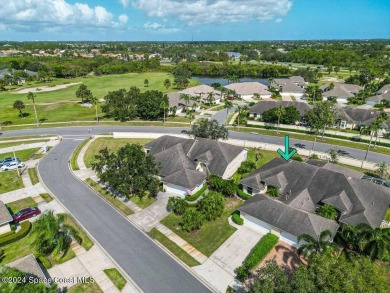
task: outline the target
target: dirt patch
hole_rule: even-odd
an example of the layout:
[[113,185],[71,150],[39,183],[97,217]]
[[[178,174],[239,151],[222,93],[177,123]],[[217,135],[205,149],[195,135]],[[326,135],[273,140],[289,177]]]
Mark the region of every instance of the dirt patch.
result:
[[55,91],[56,90],[63,89],[70,86],[76,85],[81,83],[82,82],[77,82],[75,83],[71,83],[67,84],[57,85],[52,87],[46,86],[40,86],[32,88],[28,88],[22,89],[16,92],[18,94],[25,94],[30,92],[34,93],[41,92]]

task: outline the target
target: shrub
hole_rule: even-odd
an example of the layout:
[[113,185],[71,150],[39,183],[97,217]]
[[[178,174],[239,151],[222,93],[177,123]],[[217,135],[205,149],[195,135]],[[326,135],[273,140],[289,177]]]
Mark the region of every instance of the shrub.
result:
[[333,220],[336,220],[338,216],[338,213],[336,209],[332,206],[328,204],[325,204],[317,209],[317,214],[325,218]]
[[246,200],[252,197],[252,196],[248,194],[241,190],[242,189],[237,188],[236,192],[239,197],[245,200]]
[[188,204],[185,200],[180,198],[181,197],[170,197],[167,204],[167,209],[172,211],[177,215],[183,215],[186,210],[188,206]]
[[215,192],[209,192],[209,194],[200,200],[198,204],[198,210],[203,214],[204,218],[210,221],[210,220],[214,220],[222,215],[224,208],[224,203],[225,199],[223,195],[221,193]]
[[42,264],[45,268],[46,269],[50,269],[52,266],[50,262],[46,257],[42,256],[37,256],[39,257],[36,257],[41,264],[42,262]]
[[272,186],[268,186],[267,190],[267,194],[272,197],[278,197],[280,194],[279,188],[278,190],[277,188]]
[[184,231],[191,232],[200,229],[203,223],[203,215],[199,212],[195,210],[193,210],[187,209],[184,213],[182,217],[182,227]]
[[274,234],[268,233],[260,239],[260,240],[254,247],[245,259],[242,266],[236,268],[235,272],[237,277],[240,281],[244,281],[249,275],[251,270],[257,266],[265,257],[272,249],[278,241],[278,237]]
[[16,233],[0,238],[0,247],[3,246],[7,245],[18,240],[19,240],[27,235],[30,231],[32,226],[31,222],[27,221],[21,223],[21,229]]
[[233,212],[232,218],[233,222],[239,225],[243,225],[244,221],[241,217],[240,218],[239,212],[235,212],[234,214]]
[[243,174],[248,173],[255,169],[256,169],[256,163],[252,161],[245,161],[244,163],[243,161],[237,171],[239,174]]
[[224,195],[229,196],[235,193],[236,189],[236,185],[233,180],[225,180],[218,176],[213,174],[211,174],[208,179],[210,188],[216,191],[220,192]]
[[297,155],[296,155],[292,157],[292,161],[293,160],[301,162],[303,161],[303,158]]
[[309,158],[314,160],[318,160],[319,158],[317,154],[312,154]]
[[198,199],[205,191],[208,187],[207,183],[206,185],[205,183],[202,187],[202,188],[192,195],[187,195],[185,196],[185,200],[190,201],[194,201]]

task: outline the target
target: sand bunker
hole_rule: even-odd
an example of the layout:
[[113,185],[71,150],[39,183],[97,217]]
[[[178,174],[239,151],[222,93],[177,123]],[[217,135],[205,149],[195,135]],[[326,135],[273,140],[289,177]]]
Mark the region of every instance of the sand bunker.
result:
[[41,86],[32,88],[28,88],[22,89],[16,92],[18,94],[25,94],[29,92],[35,93],[40,92],[44,92],[53,91],[66,88],[67,87],[79,84],[82,82],[77,82],[75,83],[64,84],[53,86],[54,87],[45,86]]

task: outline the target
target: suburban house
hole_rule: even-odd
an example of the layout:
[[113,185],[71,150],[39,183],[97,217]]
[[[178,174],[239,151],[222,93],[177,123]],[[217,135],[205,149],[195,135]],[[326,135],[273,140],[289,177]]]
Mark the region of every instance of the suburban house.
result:
[[242,162],[246,160],[247,156],[247,150],[242,147],[229,144],[214,140],[205,139],[201,138],[191,139],[165,135],[145,145],[145,149],[147,153],[154,156],[157,162],[161,164],[161,168],[159,174],[163,183],[164,190],[178,195],[192,194],[201,189],[206,180],[207,175],[211,174],[215,174],[225,179],[230,178],[236,171]]
[[[28,77],[32,77],[37,75],[38,74],[37,72],[29,71],[30,70],[17,71],[13,69],[12,70],[8,69],[4,69],[0,70],[0,79],[4,79],[7,76],[13,78],[15,72],[19,72],[18,75],[18,79],[17,83],[20,85],[25,83]],[[10,81],[9,86],[11,83]]]
[[299,76],[293,76],[289,78],[279,79],[274,79],[269,86],[279,89],[281,95],[289,97],[294,96],[295,98],[299,98],[302,99],[304,95],[305,87],[307,87],[308,83],[304,81],[304,78]]
[[347,104],[348,102],[348,98],[353,97],[363,89],[361,86],[353,84],[334,83],[334,88],[332,89],[330,88],[330,84],[325,84],[320,86],[320,88],[323,92],[323,96],[325,100],[329,97],[334,97],[336,98],[338,103],[343,104]]
[[[344,168],[330,163],[314,160],[310,160],[305,163],[294,161],[286,161],[281,158],[276,158],[240,181],[245,192],[255,194],[238,209],[241,217],[245,220],[245,224],[263,233],[271,232],[278,235],[281,241],[298,248],[297,237],[301,234],[305,233],[317,238],[322,231],[329,229],[334,237],[339,226],[346,225],[356,225],[364,222],[374,228],[380,226],[390,205],[390,189],[361,179],[362,174],[356,171]],[[317,214],[316,210],[325,203],[332,206],[339,212],[339,217],[335,220],[327,219]],[[281,194],[277,197],[270,197],[265,193],[269,187],[277,188]]]
[[251,101],[257,94],[259,98],[270,98],[272,93],[268,91],[268,87],[263,84],[259,82],[241,82],[239,83],[234,83],[224,86],[226,89],[234,91],[240,98]]
[[366,103],[369,105],[376,106],[374,105],[379,104],[383,101],[388,101],[386,102],[390,103],[390,84],[383,86],[382,88],[378,90],[375,96],[370,97],[366,99]]
[[[378,111],[367,109],[363,109],[352,107],[345,107],[340,109],[341,110],[339,114],[338,118],[336,122],[336,125],[343,129],[349,128],[350,129],[356,129],[362,126],[367,126],[372,124],[377,118],[380,115],[381,111],[377,110]],[[390,121],[381,123],[384,130],[385,130],[390,128]]]
[[5,204],[1,201],[0,202],[0,235],[9,232],[11,232],[10,222],[14,221],[8,209]]
[[[15,268],[27,274],[27,278],[31,278],[36,279],[37,282],[42,282],[46,279],[48,279],[33,254],[31,254],[24,257],[10,263],[6,264],[7,267]],[[47,283],[46,286],[47,286],[51,285]]]
[[219,104],[222,97],[221,92],[217,90],[210,86],[202,84],[197,86],[191,87],[181,91],[179,91],[179,94],[187,94],[193,97],[200,97],[200,101],[207,102],[208,95],[213,92],[214,102],[214,103]]
[[261,101],[256,104],[250,108],[249,113],[249,117],[253,117],[257,119],[261,119],[262,118],[262,114],[266,111],[274,108],[283,107],[283,108],[291,106],[295,107],[299,112],[301,116],[302,119],[306,112],[312,108],[309,104],[301,102],[283,101],[278,101],[268,100],[266,101]]
[[[176,111],[175,114],[181,113],[186,107],[185,101],[180,99],[180,96],[181,94],[177,92],[169,92],[171,93],[167,93],[167,95],[169,103],[168,102],[169,106],[167,107],[171,108],[176,107]],[[188,104],[188,107],[196,111],[200,110],[200,103],[194,101],[190,101]],[[193,109],[194,104],[196,104],[196,107]]]

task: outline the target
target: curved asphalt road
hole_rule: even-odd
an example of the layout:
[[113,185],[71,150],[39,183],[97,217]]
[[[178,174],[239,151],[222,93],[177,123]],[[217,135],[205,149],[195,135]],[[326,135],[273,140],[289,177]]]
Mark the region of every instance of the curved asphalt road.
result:
[[[99,126],[95,127],[66,127],[8,131],[2,133],[1,137],[49,134],[63,135],[63,141],[43,158],[39,166],[39,171],[45,184],[110,255],[137,284],[146,293],[185,292],[209,292],[208,288],[182,267],[129,222],[86,186],[72,175],[68,167],[68,160],[74,149],[80,144],[81,140],[89,136],[88,128],[92,128],[92,134],[112,132],[175,133],[180,133],[182,128],[146,127]],[[230,132],[230,138],[276,144],[284,144],[284,138],[246,133]],[[375,153],[369,153],[368,161],[389,161],[389,156]],[[356,158],[364,158],[365,151],[346,148],[340,148]],[[322,143],[316,143],[316,151],[325,151],[333,146]],[[298,143],[304,144],[310,150],[313,143],[291,139],[291,145]]]

